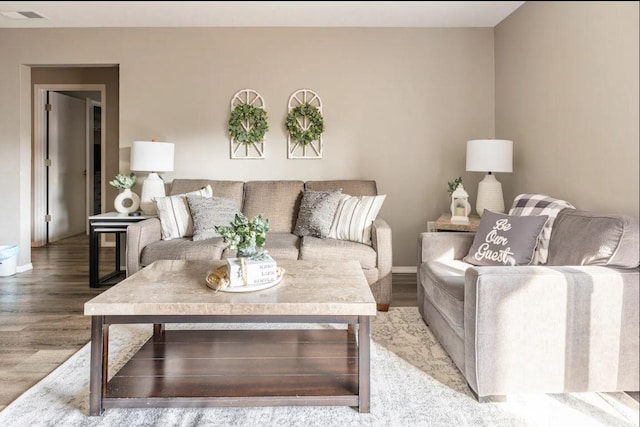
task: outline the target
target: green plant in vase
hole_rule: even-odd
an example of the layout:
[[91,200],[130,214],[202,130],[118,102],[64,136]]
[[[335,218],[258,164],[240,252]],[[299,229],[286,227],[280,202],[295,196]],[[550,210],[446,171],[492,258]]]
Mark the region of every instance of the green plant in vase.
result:
[[258,251],[258,249],[264,247],[266,240],[266,234],[269,229],[269,220],[264,218],[260,215],[250,220],[241,213],[237,213],[229,226],[216,226],[215,229],[223,238],[224,242],[228,245],[229,249],[237,252],[237,256],[242,257],[247,257],[255,255]]
[[136,183],[136,177],[134,173],[127,175],[120,174],[116,175],[114,180],[109,181],[110,185],[121,190],[114,200],[114,206],[117,212],[130,214],[138,209],[140,205],[140,199],[138,195],[134,193],[131,189]]
[[108,182],[110,185],[119,189],[131,189],[135,185],[136,181],[136,177],[134,173],[129,174],[131,175],[124,175],[120,174],[116,175],[114,180]]

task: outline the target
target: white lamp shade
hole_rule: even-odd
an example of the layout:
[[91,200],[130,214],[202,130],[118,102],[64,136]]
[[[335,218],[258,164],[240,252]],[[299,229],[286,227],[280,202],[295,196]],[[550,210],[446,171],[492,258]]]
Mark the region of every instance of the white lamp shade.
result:
[[479,172],[513,172],[512,160],[513,156],[513,141],[509,140],[487,139],[479,139],[477,140],[471,140],[467,142],[466,159],[466,171]]
[[133,141],[131,148],[131,161],[130,170],[135,171],[164,172],[170,172],[174,170],[174,143],[150,141]]

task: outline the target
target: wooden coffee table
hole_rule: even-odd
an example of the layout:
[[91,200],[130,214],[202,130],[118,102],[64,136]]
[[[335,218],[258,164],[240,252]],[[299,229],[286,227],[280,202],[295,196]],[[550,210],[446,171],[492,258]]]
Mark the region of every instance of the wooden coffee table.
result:
[[[146,407],[344,405],[358,407],[360,412],[370,412],[370,317],[376,315],[376,303],[358,262],[283,261],[277,263],[286,270],[282,283],[265,290],[243,293],[216,292],[206,286],[205,279],[207,272],[225,262],[158,261],[136,273],[85,304],[85,315],[92,316],[90,392],[90,415],[101,415],[105,408]],[[154,334],[133,357],[108,381],[108,363],[109,325],[132,323],[154,323]],[[164,330],[165,323],[340,323],[350,325],[345,329]]]

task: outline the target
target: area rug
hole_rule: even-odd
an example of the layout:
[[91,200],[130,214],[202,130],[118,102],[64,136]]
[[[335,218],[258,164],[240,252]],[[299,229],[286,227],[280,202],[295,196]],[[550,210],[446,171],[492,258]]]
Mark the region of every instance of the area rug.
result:
[[[481,404],[473,399],[464,379],[422,321],[416,308],[393,308],[387,313],[378,313],[372,324],[371,379],[372,384],[371,413],[361,414],[351,407],[270,407],[248,408],[132,409],[107,409],[101,417],[88,417],[89,345],[84,347],[53,372],[0,412],[0,426],[285,426],[549,426],[638,426],[638,403],[624,393],[545,394],[509,396],[507,402]],[[151,334],[151,327],[135,325],[112,325],[110,336],[110,374],[120,368]],[[269,325],[273,328],[306,327],[340,328],[340,325]],[[258,325],[229,325],[228,328],[252,328]],[[186,325],[174,325],[179,328],[194,327]]]

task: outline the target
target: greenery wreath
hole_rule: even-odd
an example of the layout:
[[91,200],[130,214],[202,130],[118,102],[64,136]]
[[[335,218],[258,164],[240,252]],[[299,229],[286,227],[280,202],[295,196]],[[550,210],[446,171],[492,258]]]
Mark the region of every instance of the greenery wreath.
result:
[[[323,117],[318,108],[307,103],[304,103],[293,108],[288,114],[285,123],[287,129],[292,140],[304,146],[319,139],[324,129]],[[301,126],[298,119],[306,118],[309,122],[308,129],[304,130]]]
[[[267,115],[265,109],[248,104],[238,104],[233,109],[230,114],[228,131],[235,142],[248,144],[262,142],[269,127],[267,121]],[[249,123],[246,130],[243,123]]]

